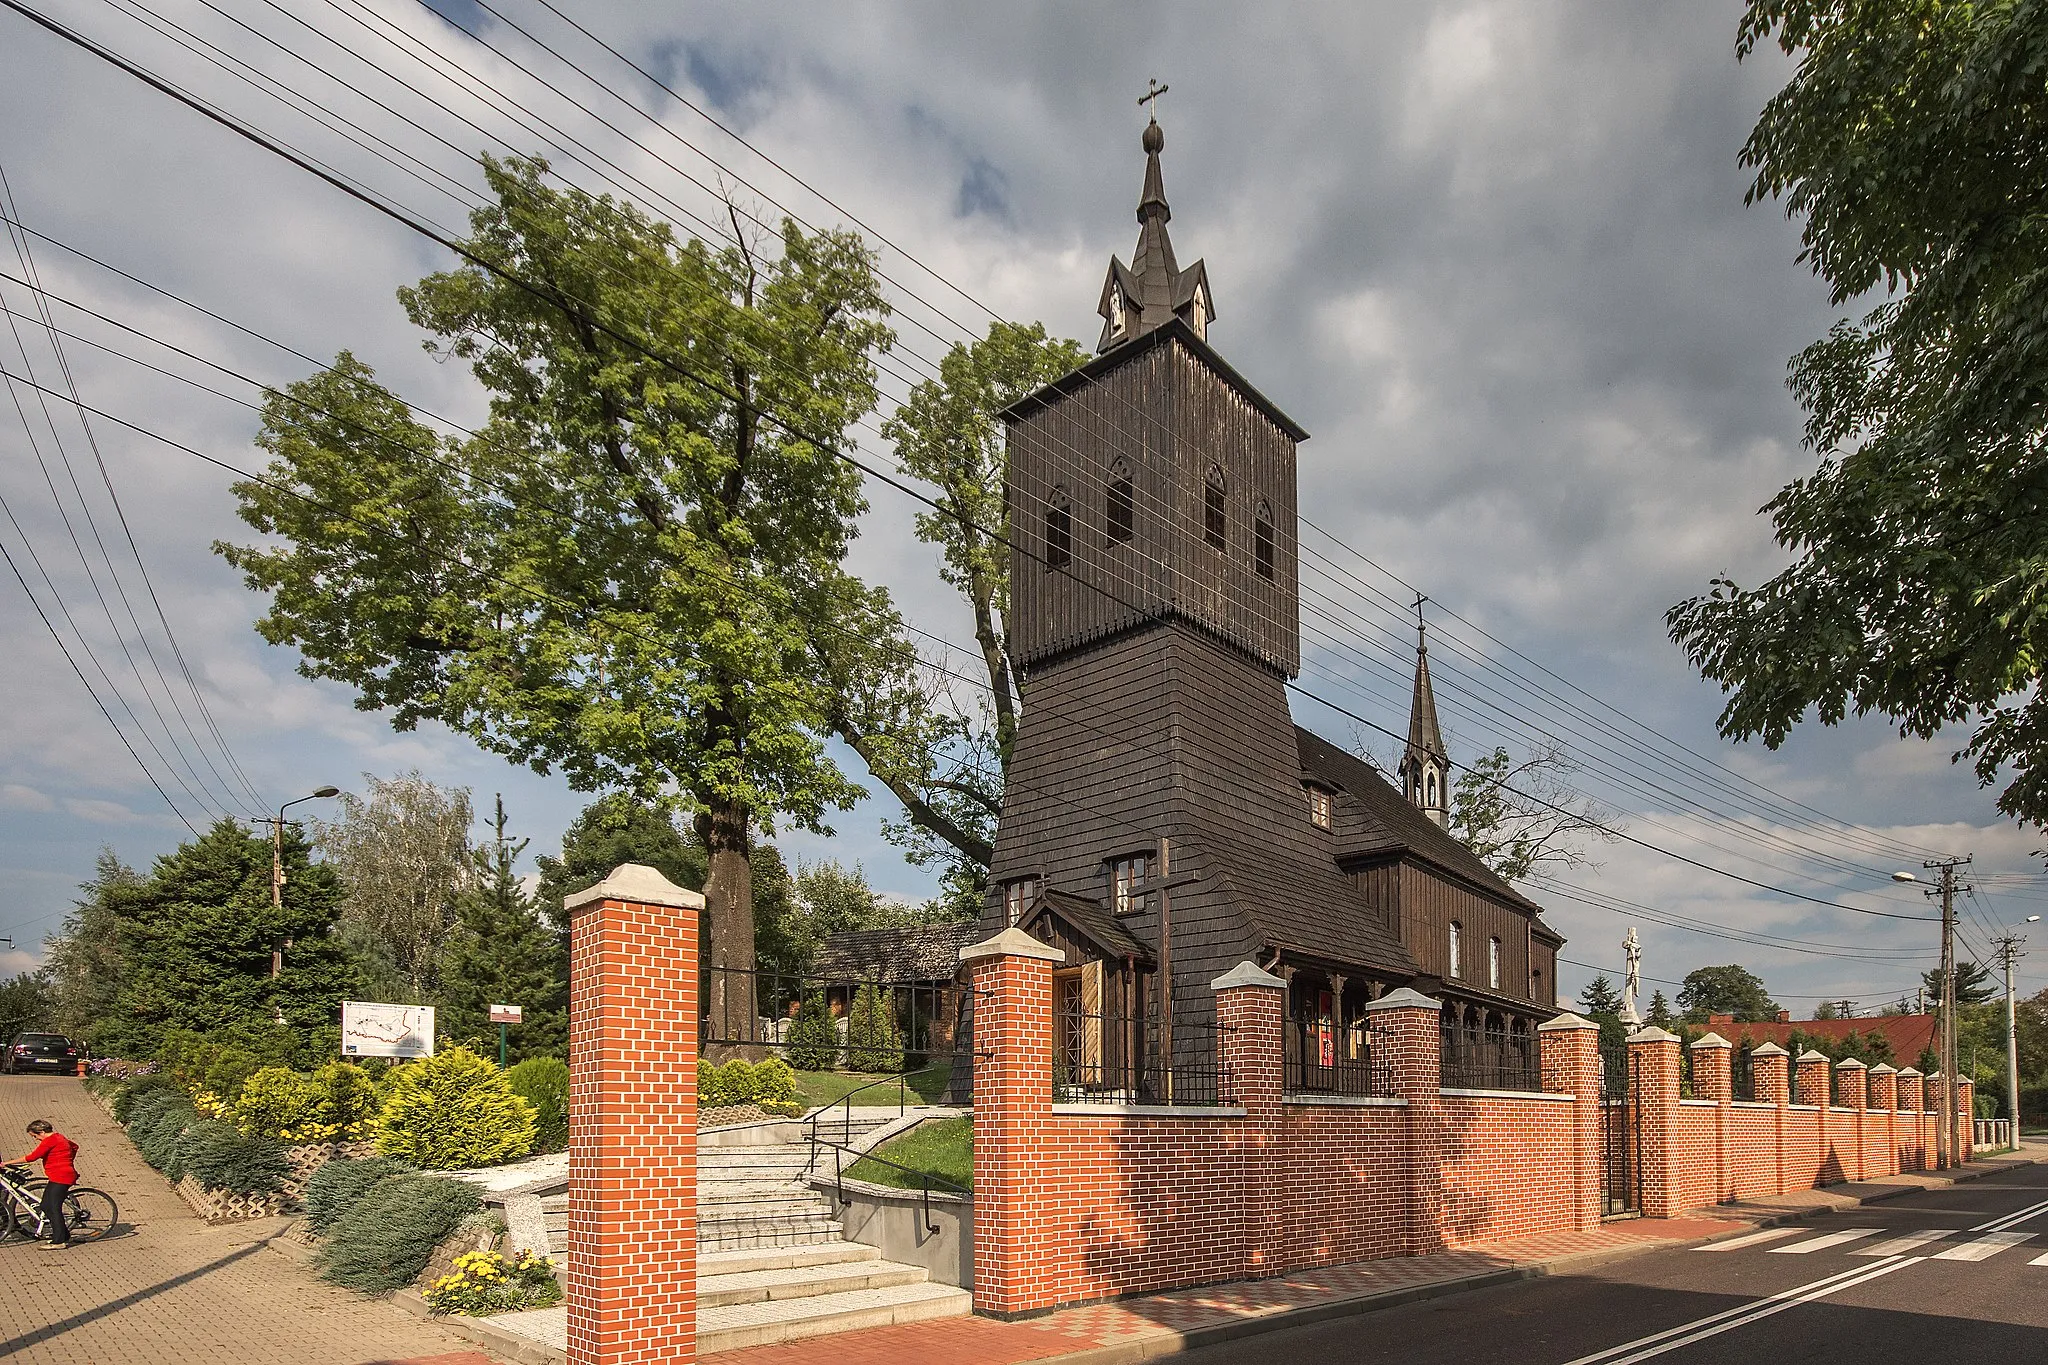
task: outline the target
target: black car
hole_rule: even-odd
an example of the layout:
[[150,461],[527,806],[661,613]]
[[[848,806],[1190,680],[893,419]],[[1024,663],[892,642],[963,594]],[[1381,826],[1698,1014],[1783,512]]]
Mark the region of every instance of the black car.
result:
[[0,1068],[9,1073],[44,1071],[72,1075],[76,1070],[80,1055],[78,1047],[62,1035],[53,1033],[25,1032],[17,1035],[0,1060]]

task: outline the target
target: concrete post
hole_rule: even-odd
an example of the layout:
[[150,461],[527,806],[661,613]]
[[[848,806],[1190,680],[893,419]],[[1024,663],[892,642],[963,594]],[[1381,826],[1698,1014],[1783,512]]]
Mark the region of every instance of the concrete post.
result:
[[624,863],[600,884],[564,899],[570,927],[569,1250],[567,1272],[567,1352],[572,1365],[637,1365],[641,1362],[690,1362],[696,1358],[697,1125],[696,1066],[699,1032],[698,935],[703,896],[675,886],[652,867]]
[[1036,1232],[1032,1211],[1036,1184],[1062,1178],[1048,1163],[1041,1137],[1051,1118],[1053,1047],[1052,968],[1065,954],[1011,926],[989,939],[960,949],[974,992],[974,1099],[972,1116],[974,1156],[974,1302],[977,1312],[1007,1318],[1049,1305],[1033,1301],[1030,1271]]
[[1574,1096],[1575,1225],[1580,1231],[1598,1228],[1603,1214],[1601,1160],[1602,1096],[1600,1086],[1599,1025],[1567,1011],[1537,1028],[1543,1089],[1549,1093],[1568,1093]]
[[1441,1094],[1440,1002],[1405,987],[1394,990],[1363,1007],[1377,1040],[1389,1049],[1393,1096],[1407,1100],[1409,1169],[1409,1215],[1406,1254],[1417,1255],[1442,1250],[1446,1243],[1441,1160],[1444,1139]]
[[1288,1224],[1283,1196],[1282,1156],[1284,1024],[1287,982],[1246,961],[1210,983],[1216,997],[1222,1071],[1227,1090],[1221,1101],[1242,1106],[1246,1112],[1242,1156],[1244,1171],[1245,1260],[1242,1278],[1261,1278],[1279,1274],[1285,1267]]
[[1679,1132],[1681,1068],[1680,1040],[1674,1034],[1658,1027],[1645,1027],[1630,1035],[1627,1041],[1637,1102],[1635,1109],[1642,1166],[1642,1210],[1645,1217],[1669,1218],[1681,1211]]

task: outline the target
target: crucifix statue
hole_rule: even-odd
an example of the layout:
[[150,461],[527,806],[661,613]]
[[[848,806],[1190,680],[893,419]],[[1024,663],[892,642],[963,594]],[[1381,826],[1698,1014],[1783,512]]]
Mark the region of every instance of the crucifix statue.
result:
[[1625,973],[1620,1019],[1632,1027],[1641,1025],[1643,1020],[1639,1010],[1641,947],[1635,928],[1631,925],[1624,939]]
[[1148,83],[1149,87],[1147,95],[1139,97],[1137,102],[1142,106],[1150,104],[1152,121],[1156,122],[1156,100],[1168,91],[1169,86],[1160,84],[1155,78],[1149,78]]

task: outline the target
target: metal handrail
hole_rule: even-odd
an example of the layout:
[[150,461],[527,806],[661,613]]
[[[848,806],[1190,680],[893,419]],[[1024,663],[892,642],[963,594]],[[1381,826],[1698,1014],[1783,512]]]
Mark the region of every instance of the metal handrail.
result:
[[854,1155],[856,1167],[860,1161],[870,1161],[917,1178],[920,1183],[917,1188],[921,1197],[923,1222],[928,1235],[937,1235],[941,1230],[932,1219],[930,1209],[932,1182],[944,1187],[944,1192],[971,1198],[971,1190],[940,1177],[867,1153],[854,1152],[850,1147],[813,1137],[815,1162],[815,1146],[822,1145],[831,1148],[835,1154],[834,1184],[837,1201],[843,1207],[851,1202],[844,1189],[844,1170],[843,1155]]
[[851,1142],[851,1102],[854,1096],[880,1086],[895,1084],[899,1087],[899,1118],[907,1111],[906,1091],[908,1077],[938,1071],[941,1065],[951,1065],[950,1057],[945,1063],[934,1063],[918,1070],[882,1077],[849,1091],[839,1099],[826,1106],[822,1106],[805,1120],[810,1129],[809,1140],[815,1145],[821,1141],[818,1135],[818,1123],[834,1109],[843,1109],[842,1142]]

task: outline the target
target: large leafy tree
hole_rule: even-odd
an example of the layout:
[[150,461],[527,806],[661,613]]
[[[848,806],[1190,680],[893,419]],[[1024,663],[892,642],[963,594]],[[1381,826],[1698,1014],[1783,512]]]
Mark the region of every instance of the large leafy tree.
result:
[[1502,878],[1514,883],[1545,869],[1582,867],[1590,862],[1585,848],[1589,839],[1611,840],[1619,836],[1614,816],[1571,785],[1580,765],[1565,749],[1547,740],[1519,761],[1501,746],[1475,760],[1458,778],[1450,802],[1451,832]]
[[1684,978],[1676,1001],[1687,1019],[1696,1023],[1706,1022],[1711,1014],[1731,1014],[1739,1022],[1768,1022],[1777,1019],[1779,1007],[1769,996],[1763,981],[1753,973],[1737,964],[1697,968]]
[[1778,744],[1810,708],[1828,725],[1853,712],[1887,715],[1904,734],[1927,737],[1952,724],[1974,726],[1965,750],[1986,785],[2005,777],[2000,809],[2036,824],[2048,821],[2048,693],[2039,684],[2048,647],[2048,228],[2048,87],[2048,5],[2036,0],[1751,1],[1739,31],[1739,56],[1772,41],[1799,62],[1792,80],[1767,104],[1742,154],[1755,173],[1750,200],[1779,197],[1803,224],[1803,258],[1829,286],[1834,304],[1860,309],[1793,359],[1790,385],[1807,413],[1805,437],[1820,465],[1766,505],[1791,565],[1753,589],[1725,579],[1669,612],[1670,629],[1704,674],[1731,692],[1719,723],[1724,734]]
[[891,341],[869,253],[855,234],[783,227],[779,238],[713,248],[621,204],[550,184],[539,161],[486,162],[493,202],[473,213],[466,250],[504,273],[469,263],[401,291],[400,300],[436,355],[465,361],[490,396],[490,419],[472,439],[437,439],[352,356],[268,399],[259,442],[273,457],[265,478],[236,485],[242,517],[274,542],[220,549],[272,603],[258,631],[301,652],[303,672],[352,685],[363,708],[388,710],[401,730],[432,718],[539,772],[560,768],[579,789],[615,789],[688,808],[707,851],[707,935],[712,961],[743,968],[754,961],[748,849],[755,830],[785,819],[810,829],[861,794],[825,753],[835,696],[815,644],[838,629],[852,592],[841,563],[863,504],[859,474],[833,453],[851,425],[877,403],[873,356]]
[[[854,745],[902,802],[908,818],[889,829],[914,862],[944,866],[950,887],[961,900],[976,900],[992,853],[1002,797],[1002,779],[1022,708],[1008,638],[1009,550],[1002,537],[1006,529],[1007,446],[999,412],[1082,363],[1088,354],[1075,342],[1049,337],[1042,325],[998,322],[980,340],[954,346],[940,362],[939,375],[916,385],[882,428],[904,470],[935,487],[937,507],[916,517],[916,534],[940,549],[940,577],[960,594],[971,615],[986,688],[961,687],[937,673],[897,677],[894,712],[882,712],[868,746]],[[869,677],[887,676],[871,666]]]
[[386,780],[364,774],[367,795],[342,794],[340,820],[315,824],[314,844],[342,882],[343,896],[339,933],[355,959],[365,990],[377,1000],[430,1004],[442,994],[442,971],[450,934],[459,917],[458,902],[471,888],[477,869],[468,843],[473,810],[467,788],[441,788],[415,771]]

